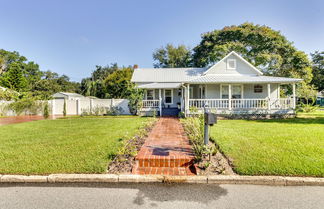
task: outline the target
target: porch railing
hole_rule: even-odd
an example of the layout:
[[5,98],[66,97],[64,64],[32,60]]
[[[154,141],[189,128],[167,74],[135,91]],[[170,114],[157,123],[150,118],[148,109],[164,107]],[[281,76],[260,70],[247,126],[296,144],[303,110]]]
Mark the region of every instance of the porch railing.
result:
[[158,108],[159,106],[159,100],[142,100],[142,108]]
[[189,107],[194,107],[200,109],[204,108],[206,104],[208,108],[227,109],[266,109],[270,108],[271,109],[288,109],[293,108],[293,99],[291,98],[281,98],[279,99],[270,99],[272,100],[266,99],[230,99],[232,100],[226,99],[190,99],[189,102]]

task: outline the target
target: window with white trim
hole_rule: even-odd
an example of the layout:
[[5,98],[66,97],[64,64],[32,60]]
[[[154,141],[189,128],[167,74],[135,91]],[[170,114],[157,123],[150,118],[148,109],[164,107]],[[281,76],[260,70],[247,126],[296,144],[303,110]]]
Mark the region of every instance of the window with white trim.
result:
[[263,86],[261,85],[254,85],[254,93],[262,93],[263,91]]
[[233,85],[232,88],[232,99],[241,99],[242,97],[242,85]]
[[221,98],[224,99],[228,99],[229,97],[229,85],[221,85]]
[[173,91],[169,89],[166,89],[164,92],[164,98],[165,96],[164,100],[165,104],[172,104],[173,102]]
[[155,94],[154,90],[150,90],[152,89],[146,91],[146,99],[149,100],[154,100],[155,95],[153,94]]
[[227,69],[231,70],[235,70],[236,68],[236,59],[227,59]]

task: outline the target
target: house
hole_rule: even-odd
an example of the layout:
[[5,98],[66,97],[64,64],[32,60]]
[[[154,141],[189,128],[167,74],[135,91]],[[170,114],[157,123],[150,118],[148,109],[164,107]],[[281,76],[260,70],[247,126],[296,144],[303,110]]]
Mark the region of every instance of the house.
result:
[[318,92],[316,100],[316,105],[323,106],[324,106],[324,90],[320,91],[322,92]]
[[51,96],[55,99],[60,99],[73,100],[78,100],[87,98],[83,96],[83,95],[75,93],[59,92],[52,95],[54,96]]
[[[131,81],[135,83],[138,88],[145,89],[145,95],[143,99],[140,111],[143,114],[149,114],[155,111],[160,115],[174,115],[181,111],[187,115],[194,111],[203,112],[204,107],[212,110],[220,114],[293,114],[296,106],[295,89],[295,84],[303,79],[279,77],[264,76],[262,72],[239,55],[233,51],[218,62],[210,67],[204,68],[157,68],[143,69],[139,68],[135,69]],[[280,85],[288,85],[292,85],[293,95],[287,98],[280,98]]]

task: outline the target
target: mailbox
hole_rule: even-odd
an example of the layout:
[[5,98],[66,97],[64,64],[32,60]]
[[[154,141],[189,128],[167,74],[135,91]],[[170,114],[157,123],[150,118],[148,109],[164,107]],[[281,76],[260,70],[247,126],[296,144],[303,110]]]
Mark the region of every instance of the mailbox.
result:
[[211,125],[211,126],[217,123],[217,117],[215,113],[204,113],[205,125]]

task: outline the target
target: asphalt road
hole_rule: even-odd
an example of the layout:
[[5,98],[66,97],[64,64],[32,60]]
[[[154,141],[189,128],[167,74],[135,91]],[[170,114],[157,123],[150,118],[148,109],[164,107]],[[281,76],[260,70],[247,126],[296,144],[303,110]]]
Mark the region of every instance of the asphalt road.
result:
[[8,185],[0,184],[0,209],[33,209],[37,208],[44,209],[90,209],[94,208],[117,209],[128,208],[126,209],[147,208],[175,208],[180,209],[191,208],[195,209],[212,208],[251,208],[264,209],[269,208],[273,209],[280,208],[299,208],[297,209],[310,208],[324,208],[324,187],[292,187],[241,185],[207,185],[203,184],[199,185],[177,184],[77,184],[58,184],[30,185],[32,184]]

